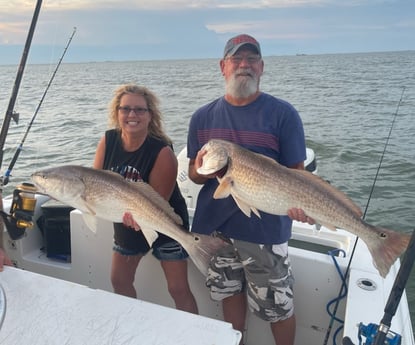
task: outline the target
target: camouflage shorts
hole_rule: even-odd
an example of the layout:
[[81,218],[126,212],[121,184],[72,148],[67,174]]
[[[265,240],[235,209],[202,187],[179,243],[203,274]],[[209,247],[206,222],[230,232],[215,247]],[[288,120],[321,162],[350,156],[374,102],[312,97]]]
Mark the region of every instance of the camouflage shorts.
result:
[[206,285],[210,288],[212,299],[219,301],[227,297],[238,294],[246,290],[249,308],[255,314],[262,319],[271,322],[284,320],[292,316],[294,312],[293,299],[293,288],[294,280],[288,255],[288,244],[270,245],[261,245],[242,241],[234,240],[233,245],[226,248],[213,257],[210,264]]

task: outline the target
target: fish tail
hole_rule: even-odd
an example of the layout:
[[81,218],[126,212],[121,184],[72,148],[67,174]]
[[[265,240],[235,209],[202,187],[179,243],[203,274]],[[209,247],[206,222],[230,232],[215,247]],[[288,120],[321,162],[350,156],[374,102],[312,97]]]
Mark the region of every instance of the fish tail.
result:
[[229,245],[229,243],[220,238],[201,234],[194,233],[190,233],[193,237],[193,243],[186,248],[185,248],[193,262],[205,277],[207,276],[208,269],[211,259],[217,251]]
[[377,234],[377,240],[365,242],[372,256],[374,265],[377,269],[382,277],[385,278],[391,267],[398,257],[404,253],[408,246],[410,239],[410,235],[408,234],[374,226],[373,227]]

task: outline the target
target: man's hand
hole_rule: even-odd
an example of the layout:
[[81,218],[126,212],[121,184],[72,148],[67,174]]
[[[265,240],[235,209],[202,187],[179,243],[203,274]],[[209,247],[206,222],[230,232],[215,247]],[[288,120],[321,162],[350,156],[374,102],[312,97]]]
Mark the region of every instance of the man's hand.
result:
[[[197,155],[194,162],[194,168],[196,172],[203,164],[203,158],[207,153],[207,151],[206,150],[202,148],[202,149],[198,151]],[[214,173],[206,175],[200,175],[207,179],[211,179],[216,177],[217,175],[215,171]]]
[[215,173],[208,175],[202,175],[197,172],[197,169],[201,167],[203,163],[203,156],[208,152],[203,149],[202,149],[198,151],[197,156],[193,159],[189,159],[188,175],[190,179],[190,180],[197,184],[204,184],[209,179],[215,178],[216,174]]
[[292,220],[301,221],[299,222],[310,223],[308,224],[313,225],[315,224],[315,220],[312,218],[307,216],[303,210],[301,209],[295,208],[291,208],[293,209],[288,210],[287,214]]

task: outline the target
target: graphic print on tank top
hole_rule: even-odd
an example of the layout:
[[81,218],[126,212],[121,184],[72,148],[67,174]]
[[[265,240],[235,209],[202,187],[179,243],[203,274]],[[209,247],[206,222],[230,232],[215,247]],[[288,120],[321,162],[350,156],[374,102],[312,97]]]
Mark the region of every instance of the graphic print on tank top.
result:
[[111,169],[110,170],[119,174],[129,181],[135,182],[139,181],[143,181],[143,180],[139,171],[135,168],[129,165],[123,165],[121,166],[111,167]]

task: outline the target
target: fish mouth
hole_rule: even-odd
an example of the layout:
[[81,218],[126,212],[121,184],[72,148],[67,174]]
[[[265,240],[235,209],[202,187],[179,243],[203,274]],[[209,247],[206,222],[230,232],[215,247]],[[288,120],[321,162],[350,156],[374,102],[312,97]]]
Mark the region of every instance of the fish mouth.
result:
[[34,187],[35,185],[36,193],[41,194],[47,195],[46,192],[46,188],[43,187],[41,181],[42,183],[42,176],[43,176],[40,172],[36,172],[31,175],[31,182],[32,180]]
[[219,168],[209,168],[201,167],[197,169],[197,173],[201,175],[209,175],[215,173],[220,170],[221,170],[221,168],[217,169]]
[[219,146],[215,148],[215,144],[209,142],[201,148],[207,152],[202,158],[202,165],[196,170],[198,174],[203,175],[208,175],[216,173],[220,171],[228,165],[229,161],[229,157],[227,152],[225,148]]
[[197,173],[203,175],[208,175],[219,172],[220,171],[228,165],[228,161],[227,161],[219,163],[220,162],[213,162],[216,163],[214,166],[210,166],[209,164],[204,164],[200,167],[197,169]]

